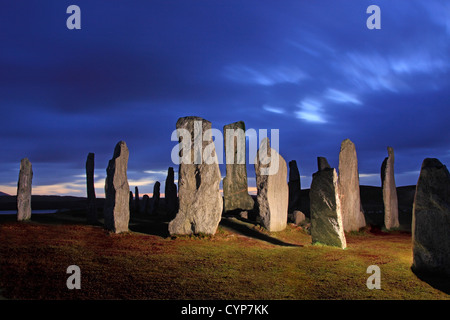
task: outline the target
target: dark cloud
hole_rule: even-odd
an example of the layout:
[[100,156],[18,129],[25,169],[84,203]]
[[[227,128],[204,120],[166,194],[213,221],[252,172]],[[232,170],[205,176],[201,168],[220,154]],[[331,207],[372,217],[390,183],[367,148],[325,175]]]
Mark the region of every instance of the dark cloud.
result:
[[[0,185],[14,185],[17,178],[16,166],[22,157],[28,156],[36,168],[36,184],[61,186],[67,194],[84,188],[79,176],[84,173],[84,162],[88,152],[96,153],[96,170],[102,180],[115,145],[120,140],[125,140],[130,150],[129,178],[147,192],[151,192],[155,179],[164,180],[164,173],[172,164],[170,154],[175,143],[169,139],[179,116],[197,115],[209,119],[218,130],[228,123],[244,119],[248,129],[280,129],[280,153],[288,160],[297,160],[304,180],[303,186],[308,187],[311,175],[316,169],[316,156],[326,156],[332,166],[337,166],[340,142],[349,137],[357,146],[362,183],[379,185],[379,170],[388,145],[395,148],[399,184],[415,184],[423,157],[439,157],[444,163],[450,159],[447,123],[450,80],[449,5],[444,1],[376,1],[382,11],[382,30],[366,29],[366,9],[373,1],[285,1],[279,4],[266,0],[174,1],[76,1],[82,11],[82,29],[76,31],[65,28],[69,1],[33,1],[21,2],[9,0],[3,3],[0,19],[2,49],[0,53],[0,141],[5,149],[0,160]],[[253,167],[249,166],[249,178],[255,173]]]

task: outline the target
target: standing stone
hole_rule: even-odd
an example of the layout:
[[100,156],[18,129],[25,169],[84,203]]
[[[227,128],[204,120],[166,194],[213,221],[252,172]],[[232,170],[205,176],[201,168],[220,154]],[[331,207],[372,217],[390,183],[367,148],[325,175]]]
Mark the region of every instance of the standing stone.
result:
[[244,121],[240,121],[231,124],[225,125],[223,129],[224,135],[224,140],[226,159],[226,176],[223,180],[224,208],[224,213],[235,210],[240,210],[244,211],[253,209],[254,205],[254,201],[248,193],[248,187],[247,174],[245,160],[246,149],[245,126]]
[[130,189],[129,194],[129,209],[130,213],[133,212],[134,208],[134,200],[133,193]]
[[321,171],[325,169],[331,168],[326,158],[324,157],[317,157],[318,172],[319,171]]
[[289,180],[288,184],[289,190],[289,202],[288,213],[292,213],[297,210],[301,210],[301,185],[300,176],[296,161],[294,160],[289,162]]
[[32,166],[27,157],[21,160],[17,192],[17,221],[23,221],[31,219],[31,203],[32,185],[32,181],[33,175]]
[[305,221],[306,217],[304,213],[300,211],[296,210],[292,213],[292,220],[294,224],[299,225],[304,221]]
[[105,206],[104,211],[105,227],[109,230],[116,233],[127,232],[130,215],[130,192],[127,177],[127,167],[129,155],[129,151],[125,142],[121,141],[116,144],[113,157],[109,162],[107,169],[107,176],[105,182]]
[[94,153],[89,153],[87,158],[86,165],[86,172],[87,194],[87,223],[92,224],[96,224],[98,218],[96,204],[96,197],[94,183],[94,157],[95,157]]
[[382,190],[383,194],[384,210],[384,221],[386,229],[399,228],[398,209],[398,200],[396,187],[394,173],[394,151],[392,147],[388,147],[388,157],[385,158],[382,164],[381,171]]
[[346,247],[346,240],[344,232],[339,193],[338,177],[335,168],[326,168],[313,174],[313,177],[310,190],[311,229],[312,243],[317,243],[344,248]]
[[223,201],[219,188],[221,177],[219,166],[211,131],[211,122],[199,117],[185,117],[178,119],[176,126],[180,145],[179,187],[179,210],[175,217],[169,224],[169,232],[171,235],[178,234],[196,234],[200,233],[209,234],[215,234],[221,218],[223,206]]
[[287,182],[287,166],[285,161],[277,151],[270,147],[270,143],[268,138],[264,138],[260,145],[255,163],[256,180],[257,190],[257,203],[259,210],[259,219],[262,224],[267,230],[272,232],[285,230],[287,222],[289,195],[289,188]]
[[143,210],[145,215],[148,215],[150,211],[149,209],[150,207],[150,199],[148,195],[146,194],[144,194],[143,197]]
[[422,273],[441,274],[450,277],[450,175],[446,166],[441,163],[438,159],[428,158],[423,161],[419,178],[416,186],[416,190],[413,208],[412,233],[413,249],[413,270]]
[[341,206],[343,220],[344,230],[348,232],[351,231],[357,231],[361,228],[366,226],[365,218],[362,209],[360,197],[360,193],[359,178],[357,156],[355,146],[351,140],[347,139],[342,142],[339,157],[339,186]]
[[160,182],[158,181],[156,181],[154,185],[153,192],[153,199],[152,204],[153,202],[152,214],[156,214],[158,213],[160,198]]
[[169,216],[174,217],[176,212],[178,211],[178,207],[177,188],[176,184],[174,182],[174,171],[173,167],[169,167],[168,172],[165,183],[165,194],[164,198],[167,211],[169,215]]
[[140,199],[138,187],[136,185],[135,190],[135,207],[134,209],[136,213],[140,213]]

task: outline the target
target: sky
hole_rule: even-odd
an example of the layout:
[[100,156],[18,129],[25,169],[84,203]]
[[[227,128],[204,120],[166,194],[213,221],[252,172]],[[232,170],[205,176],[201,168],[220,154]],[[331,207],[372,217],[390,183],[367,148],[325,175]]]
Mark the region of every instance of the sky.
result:
[[[332,167],[337,167],[341,141],[348,138],[355,143],[359,162],[360,184],[381,186],[380,169],[389,145],[394,148],[396,186],[416,184],[422,161],[428,157],[437,158],[447,166],[450,162],[450,2],[437,0],[344,0],[284,1],[260,0],[199,0],[95,1],[70,0],[27,1],[2,0],[0,14],[0,144],[0,191],[15,195],[21,158],[28,157],[33,166],[33,194],[47,194],[85,196],[85,162],[89,152],[95,153],[95,183],[97,196],[103,196],[107,164],[118,141],[124,140],[129,148],[128,177],[131,190],[137,185],[141,194],[152,194],[154,182],[160,180],[162,193],[168,167],[179,168],[171,161],[171,151],[178,143],[170,140],[178,118],[186,116],[199,116],[210,121],[215,129],[222,130],[224,125],[242,120],[249,129],[279,129],[279,152],[287,162],[295,159],[300,169],[302,188],[309,188],[312,175],[317,169],[317,156],[325,156]],[[68,29],[66,23],[71,14],[65,11],[71,5],[78,5],[81,11],[81,29]],[[375,3],[381,10],[381,29],[369,29],[365,22],[372,15],[365,10]],[[253,165],[247,165],[249,186],[254,191],[255,173]],[[225,167],[221,165],[221,175],[225,176]]]

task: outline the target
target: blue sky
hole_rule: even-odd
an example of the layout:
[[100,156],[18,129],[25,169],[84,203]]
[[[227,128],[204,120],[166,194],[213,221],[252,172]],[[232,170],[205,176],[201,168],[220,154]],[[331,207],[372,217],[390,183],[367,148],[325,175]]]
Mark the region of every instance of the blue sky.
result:
[[[361,185],[380,185],[380,167],[390,145],[395,149],[396,185],[415,185],[423,158],[436,157],[446,164],[450,162],[449,108],[450,86],[450,3],[446,1],[395,0],[383,1],[346,0],[286,1],[243,0],[79,1],[20,1],[4,0],[0,13],[0,142],[3,148],[0,158],[0,191],[15,193],[21,157],[29,157],[34,169],[33,189],[35,194],[56,194],[85,195],[85,163],[88,152],[96,153],[96,193],[102,196],[107,164],[118,141],[125,140],[130,150],[128,177],[132,190],[137,184],[141,194],[152,193],[154,181],[161,181],[163,191],[167,167],[172,166],[171,151],[175,144],[170,138],[178,118],[190,115],[200,116],[212,122],[213,127],[221,130],[225,124],[243,120],[247,128],[280,130],[280,153],[287,161],[297,160],[302,178],[302,187],[307,188],[316,169],[316,156],[325,156],[333,167],[337,167],[340,142],[349,137],[357,146]],[[75,4],[81,8],[81,30],[70,30],[66,28],[67,6]],[[381,10],[381,30],[369,30],[366,26],[367,6],[377,4]],[[254,187],[254,168],[248,165],[249,185]]]

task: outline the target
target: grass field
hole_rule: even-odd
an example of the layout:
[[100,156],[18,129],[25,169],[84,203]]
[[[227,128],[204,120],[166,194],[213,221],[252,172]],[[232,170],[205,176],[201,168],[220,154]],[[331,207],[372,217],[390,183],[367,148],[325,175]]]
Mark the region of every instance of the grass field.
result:
[[[311,237],[303,228],[290,224],[286,230],[278,233],[269,233],[257,225],[235,218],[223,218],[216,235],[171,237],[167,233],[167,222],[160,218],[134,218],[130,224],[130,232],[123,234],[110,234],[100,226],[89,226],[82,223],[81,214],[34,215],[31,222],[15,222],[13,217],[2,217],[0,221],[0,286],[4,299],[229,299],[299,300],[304,299],[450,299],[448,280],[424,278],[420,279],[409,269],[412,262],[411,233],[401,231],[387,232],[370,228],[360,232],[347,234],[348,248],[344,250],[320,245],[311,245]],[[68,290],[66,284],[69,275],[65,271],[69,265],[78,265],[81,270],[81,290]],[[381,270],[381,289],[369,290],[365,284],[370,275],[366,271],[369,265],[378,265]]]

